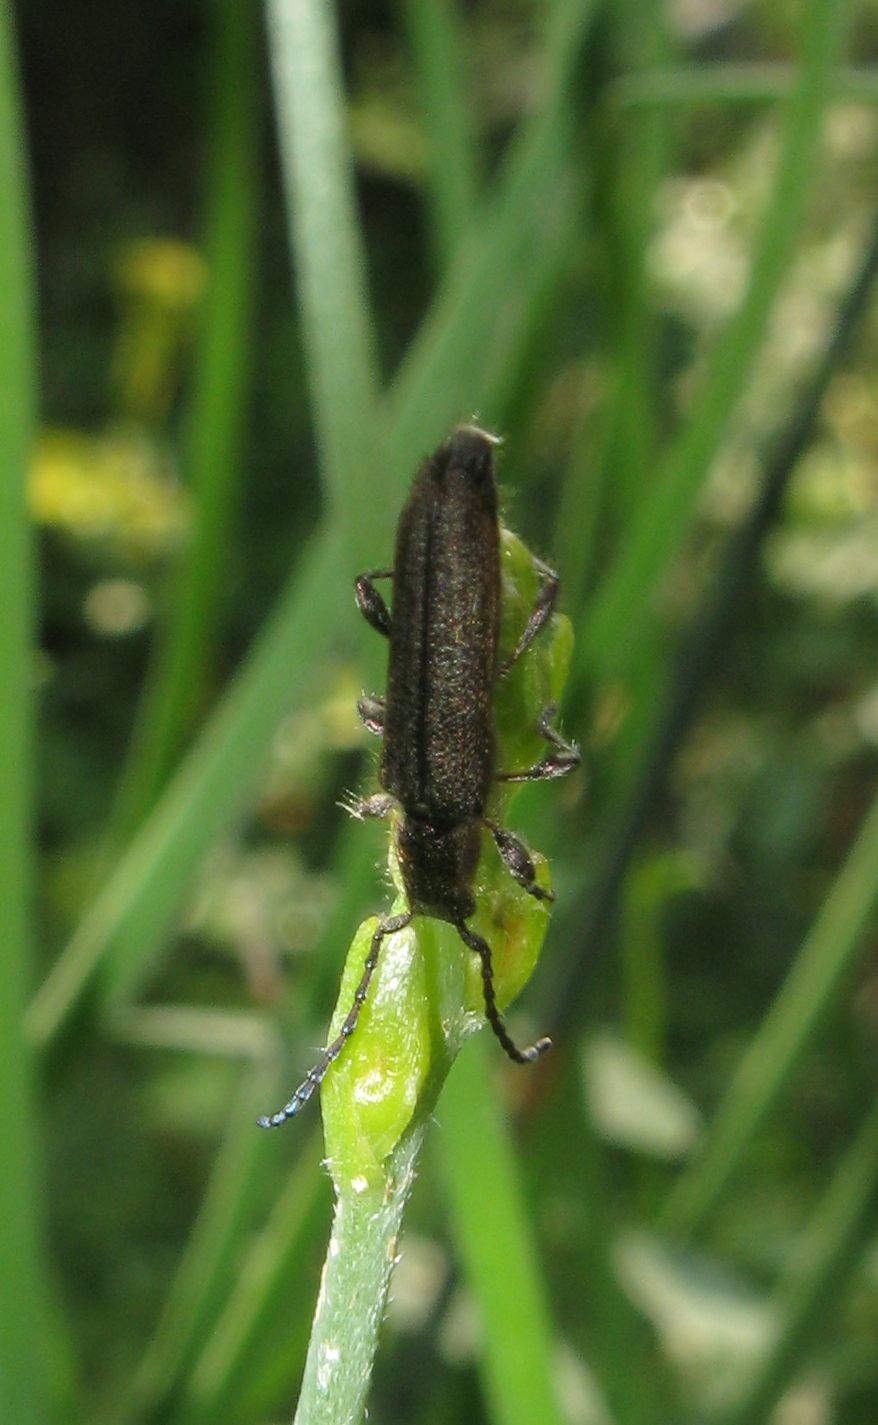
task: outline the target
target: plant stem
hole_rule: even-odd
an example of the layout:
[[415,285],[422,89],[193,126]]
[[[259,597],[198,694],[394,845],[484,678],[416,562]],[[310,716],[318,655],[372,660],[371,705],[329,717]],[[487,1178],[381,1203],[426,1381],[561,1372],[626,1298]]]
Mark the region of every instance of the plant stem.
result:
[[294,1425],[359,1425],[366,1401],[390,1277],[396,1261],[404,1208],[414,1179],[415,1163],[426,1125],[421,1124],[403,1137],[384,1165],[383,1182],[368,1184],[358,1178],[338,1186],[332,1230]]

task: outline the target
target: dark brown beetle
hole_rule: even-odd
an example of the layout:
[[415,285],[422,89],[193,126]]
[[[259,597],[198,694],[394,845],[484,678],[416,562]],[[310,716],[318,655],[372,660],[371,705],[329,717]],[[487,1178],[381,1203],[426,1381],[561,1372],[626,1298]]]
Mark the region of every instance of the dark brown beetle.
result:
[[[356,579],[356,602],[370,624],[389,639],[387,698],[362,697],[357,707],[367,728],[384,736],[379,780],[384,791],[351,807],[358,816],[383,816],[398,807],[397,853],[409,910],[378,922],[351,1009],[338,1034],[283,1108],[258,1123],[273,1128],[296,1114],[315,1090],[355,1029],[384,938],[409,924],[414,915],[427,915],[451,922],[466,945],[480,956],[487,1019],[508,1056],[517,1062],[531,1062],[551,1046],[546,1037],[521,1050],[510,1038],[496,1005],[490,945],[466,923],[476,910],[473,889],[483,826],[489,830],[510,873],[533,896],[544,899],[552,894],[537,884],[531,856],[520,839],[485,816],[492,781],[536,780],[564,775],[578,765],[580,753],[549,724],[555,707],[546,708],[537,727],[551,748],[540,762],[522,771],[495,771],[494,687],[550,618],[558,592],[558,576],[541,564],[544,582],[517,646],[502,666],[498,658],[500,610],[500,535],[493,458],[495,439],[474,425],[460,426],[420,468],[398,524],[394,568],[368,571]],[[392,615],[373,581],[393,578]]]

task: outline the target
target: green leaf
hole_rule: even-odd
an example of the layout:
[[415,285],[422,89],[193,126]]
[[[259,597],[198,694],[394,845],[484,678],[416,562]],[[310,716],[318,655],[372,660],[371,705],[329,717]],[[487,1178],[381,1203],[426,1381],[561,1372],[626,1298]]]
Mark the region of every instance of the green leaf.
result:
[[403,8],[415,67],[419,115],[427,141],[428,171],[428,195],[431,212],[431,239],[442,268],[450,264],[474,214],[478,184],[477,146],[473,132],[472,106],[466,95],[466,63],[468,54],[456,0],[407,0]]

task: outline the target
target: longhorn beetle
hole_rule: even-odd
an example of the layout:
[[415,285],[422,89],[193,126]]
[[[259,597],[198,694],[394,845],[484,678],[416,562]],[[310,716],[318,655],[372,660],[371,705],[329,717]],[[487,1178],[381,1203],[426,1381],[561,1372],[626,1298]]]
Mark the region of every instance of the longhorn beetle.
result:
[[[507,1055],[518,1063],[534,1061],[551,1046],[548,1037],[522,1049],[511,1039],[495,1002],[491,948],[467,923],[475,910],[473,887],[483,826],[490,832],[509,872],[533,897],[551,900],[552,894],[536,882],[533,861],[523,841],[485,815],[492,781],[529,781],[563,776],[578,765],[580,752],[551,726],[556,707],[547,706],[536,727],[549,746],[544,758],[524,770],[495,770],[494,686],[525,651],[553,613],[559,578],[546,565],[537,565],[543,582],[523,631],[510,656],[501,664],[498,655],[500,606],[500,534],[493,457],[495,438],[472,424],[457,428],[420,467],[398,524],[394,568],[367,571],[355,580],[355,600],[367,621],[390,641],[386,698],[362,696],[357,709],[368,730],[383,736],[379,794],[353,803],[352,811],[360,817],[384,816],[398,808],[397,851],[408,910],[378,921],[352,1006],[340,1030],[283,1108],[258,1120],[261,1127],[277,1127],[303,1108],[355,1030],[384,939],[423,914],[452,923],[465,945],[480,956],[486,1017]],[[374,585],[378,579],[393,579],[392,612]]]

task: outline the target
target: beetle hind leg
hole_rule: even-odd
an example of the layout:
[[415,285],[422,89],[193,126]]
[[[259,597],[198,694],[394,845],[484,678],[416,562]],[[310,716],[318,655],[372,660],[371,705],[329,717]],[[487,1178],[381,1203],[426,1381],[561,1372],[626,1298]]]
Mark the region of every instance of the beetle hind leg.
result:
[[484,939],[460,920],[455,923],[455,927],[464,943],[480,957],[486,1017],[494,1033],[508,1057],[517,1063],[531,1063],[541,1057],[551,1046],[551,1039],[543,1036],[532,1045],[522,1048],[515,1044],[508,1032],[496,1003],[493,975],[492,957],[490,947]]
[[517,883],[536,899],[554,901],[554,892],[540,885],[535,878],[535,869],[532,857],[523,841],[513,833],[488,818],[484,818],[484,824],[490,832],[505,866]]

